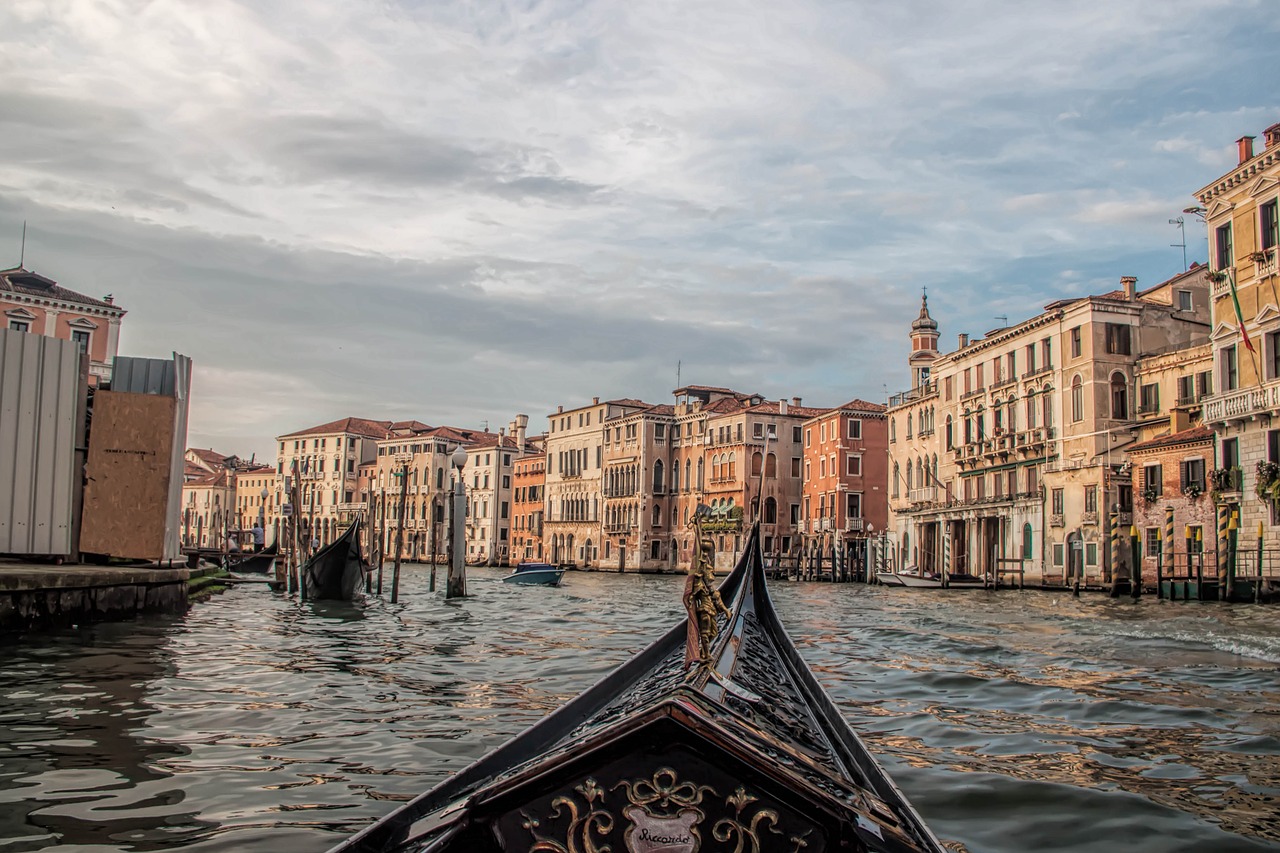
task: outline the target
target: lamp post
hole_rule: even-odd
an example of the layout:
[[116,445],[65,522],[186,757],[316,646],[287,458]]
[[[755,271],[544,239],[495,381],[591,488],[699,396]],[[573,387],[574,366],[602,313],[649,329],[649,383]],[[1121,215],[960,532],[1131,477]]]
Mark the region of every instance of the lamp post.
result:
[[466,596],[464,561],[463,556],[463,529],[465,513],[465,490],[462,473],[467,461],[467,452],[460,445],[453,453],[451,460],[456,471],[452,506],[450,532],[450,565],[446,588],[446,599]]
[[258,528],[261,532],[262,542],[255,541],[254,543],[255,551],[262,550],[265,546],[265,512],[268,498],[270,493],[265,484],[260,491],[260,506]]

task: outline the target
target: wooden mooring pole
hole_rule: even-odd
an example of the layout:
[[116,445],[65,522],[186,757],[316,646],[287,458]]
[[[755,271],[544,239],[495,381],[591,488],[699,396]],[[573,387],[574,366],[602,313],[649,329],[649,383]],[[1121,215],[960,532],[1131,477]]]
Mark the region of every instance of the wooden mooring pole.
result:
[[403,544],[403,536],[406,512],[408,480],[408,466],[407,462],[402,465],[401,470],[398,474],[400,481],[400,497],[397,514],[397,525],[391,591],[391,603],[398,603],[398,596]]

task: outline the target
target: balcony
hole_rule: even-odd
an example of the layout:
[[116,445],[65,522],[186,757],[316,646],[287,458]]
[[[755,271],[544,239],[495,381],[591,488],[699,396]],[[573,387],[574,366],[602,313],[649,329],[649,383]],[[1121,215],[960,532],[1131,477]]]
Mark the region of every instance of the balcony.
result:
[[1044,374],[1051,373],[1054,369],[1053,364],[1048,364],[1031,369],[1023,373],[1021,378],[1025,381],[1036,378]]
[[1229,277],[1234,274],[1235,267],[1225,267],[1210,274],[1211,280],[1211,294],[1214,299],[1229,296],[1230,290]]
[[1277,247],[1274,246],[1260,252],[1256,252],[1251,256],[1255,261],[1255,276],[1259,278],[1275,275],[1278,270],[1277,258],[1278,256]]
[[992,390],[1003,388],[1007,386],[1015,384],[1017,381],[1016,375],[1010,375],[1010,376],[997,378],[991,386]]
[[860,532],[864,530],[865,524],[865,519],[860,517],[856,518],[851,518],[847,519],[844,528],[846,532]]
[[1274,381],[1260,387],[1225,392],[1203,399],[1203,419],[1206,424],[1225,423],[1235,420],[1251,420],[1262,414],[1269,414],[1280,411],[1280,381]]
[[1064,515],[1060,513],[1050,514],[1050,527],[1056,527],[1060,528],[1065,526]]
[[1084,525],[1098,525],[1098,513],[1095,511],[1091,512],[1086,512],[1082,513],[1081,522]]
[[912,503],[934,503],[937,499],[937,487],[926,487],[922,488],[911,489],[908,494],[908,500]]
[[979,396],[985,393],[986,389],[985,386],[982,386],[970,391],[963,393],[960,398],[961,401],[965,401]]

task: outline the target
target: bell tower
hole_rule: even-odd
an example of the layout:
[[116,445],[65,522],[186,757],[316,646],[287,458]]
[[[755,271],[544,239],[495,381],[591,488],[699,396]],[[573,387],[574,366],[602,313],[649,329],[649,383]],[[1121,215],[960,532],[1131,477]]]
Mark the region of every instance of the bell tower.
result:
[[939,357],[938,346],[939,335],[937,322],[930,315],[927,304],[927,291],[923,291],[919,316],[912,322],[910,335],[911,341],[911,351],[908,361],[911,372],[913,389],[919,388],[929,380],[933,362]]

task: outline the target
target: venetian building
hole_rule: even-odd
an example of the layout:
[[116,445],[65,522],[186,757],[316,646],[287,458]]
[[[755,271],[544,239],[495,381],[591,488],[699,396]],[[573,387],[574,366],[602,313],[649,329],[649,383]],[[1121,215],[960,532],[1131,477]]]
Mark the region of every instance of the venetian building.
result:
[[117,354],[122,319],[126,312],[114,304],[114,298],[110,295],[95,299],[60,286],[53,280],[20,266],[0,271],[0,308],[5,314],[5,329],[72,340],[89,356],[89,384],[95,386],[110,379],[113,364]]
[[675,428],[674,407],[670,405],[651,405],[638,400],[614,401],[624,406],[605,422],[603,432],[604,468],[602,481],[603,509],[603,530],[600,566],[621,571],[660,571],[673,569],[675,556],[672,534],[672,439]]
[[[333,541],[362,509],[357,499],[359,467],[375,458],[379,441],[385,437],[392,422],[349,417],[277,437],[278,451],[276,470],[277,499],[269,503],[275,515],[267,517],[273,541],[279,541],[282,523],[281,508],[289,504],[301,536],[317,540],[323,545]],[[286,477],[297,478],[298,505],[294,506],[285,490]]]
[[[394,560],[398,541],[401,559],[413,562],[444,560],[450,499],[457,474],[453,467],[452,454],[459,446],[469,450],[482,432],[447,426],[433,427],[415,420],[390,424],[384,438],[378,441],[369,480],[369,519],[377,529],[382,553]],[[401,505],[403,501],[404,531],[400,532]]]
[[1217,456],[1210,467],[1211,485],[1223,506],[1237,517],[1242,539],[1254,542],[1260,524],[1267,546],[1275,547],[1275,525],[1280,522],[1280,350],[1280,178],[1280,123],[1265,129],[1263,148],[1257,151],[1254,137],[1246,136],[1237,140],[1238,164],[1195,193],[1208,230],[1212,287],[1212,344],[1214,367],[1212,392],[1204,402],[1204,422],[1214,430]]
[[543,544],[544,501],[546,484],[546,454],[539,448],[532,444],[526,447],[525,453],[516,457],[513,467],[513,514],[512,547],[514,561],[541,561],[545,559]]

